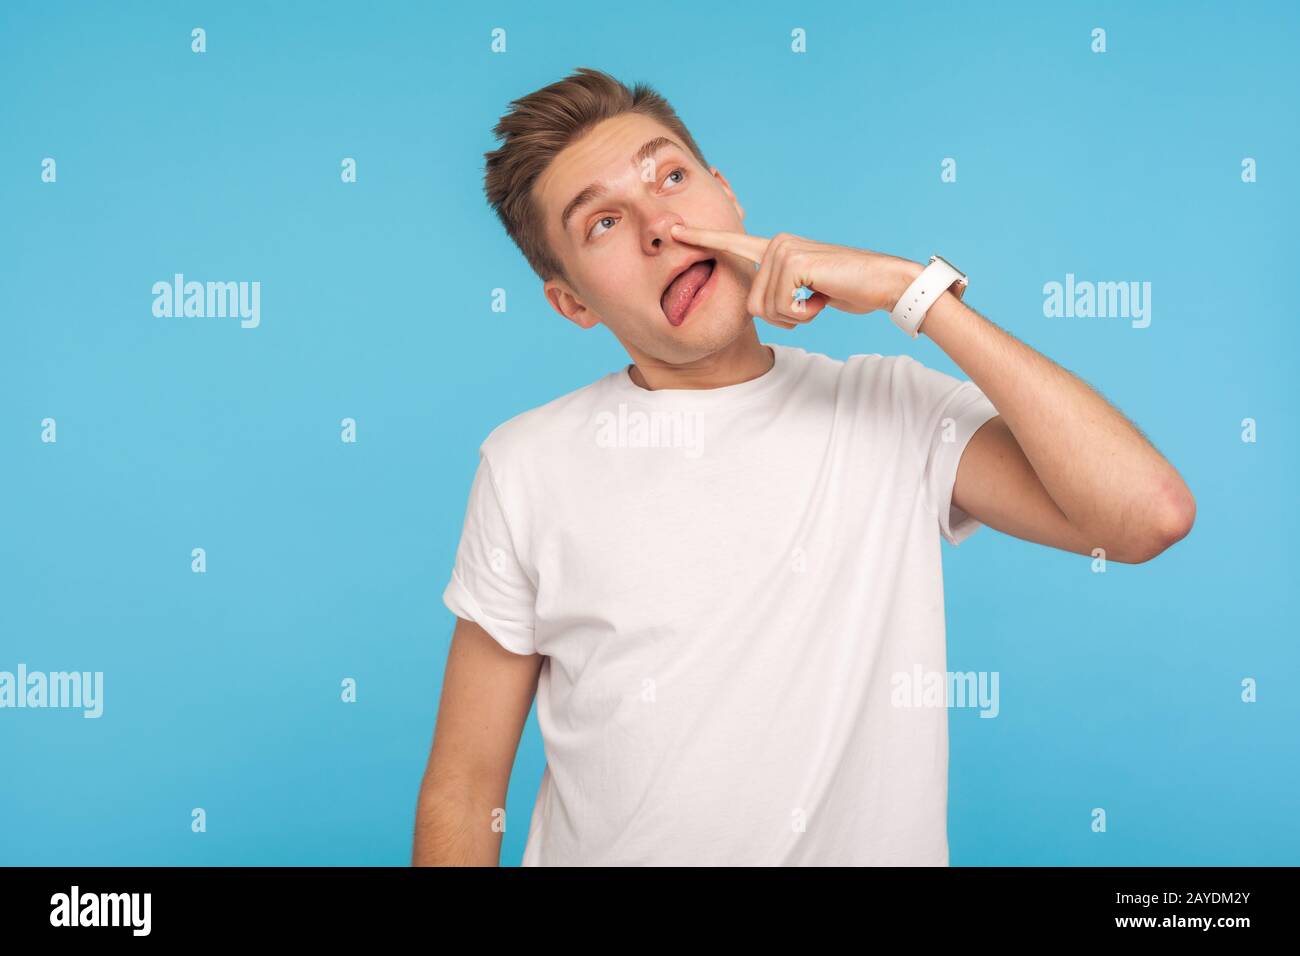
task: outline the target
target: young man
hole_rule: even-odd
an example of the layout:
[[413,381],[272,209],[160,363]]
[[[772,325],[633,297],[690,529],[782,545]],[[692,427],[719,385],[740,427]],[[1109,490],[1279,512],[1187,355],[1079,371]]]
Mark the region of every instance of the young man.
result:
[[[671,106],[644,84],[630,90],[602,72],[583,69],[516,102],[494,131],[503,143],[487,156],[486,194],[561,315],[585,328],[603,324],[626,349],[632,364],[498,426],[484,441],[445,603],[458,616],[416,822],[414,864],[497,864],[509,770],[535,692],[547,764],[530,820],[524,865],[947,865],[947,711],[896,695],[897,677],[946,672],[940,537],[956,545],[984,524],[1025,540],[1122,563],[1146,562],[1190,531],[1195,501],[1178,473],[1125,417],[1083,382],[963,304],[964,278],[939,258],[932,265],[783,234],[766,239],[743,232],[744,211],[722,173],[710,166]],[[858,354],[845,361],[758,340],[754,316],[784,327],[812,320],[827,304],[850,314],[885,310],[907,334],[926,333],[972,380],[958,380],[902,355]]]

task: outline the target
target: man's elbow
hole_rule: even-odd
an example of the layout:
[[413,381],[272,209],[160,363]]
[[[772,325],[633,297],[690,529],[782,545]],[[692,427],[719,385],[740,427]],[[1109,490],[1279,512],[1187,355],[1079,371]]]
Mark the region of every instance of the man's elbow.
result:
[[1196,515],[1196,504],[1194,496],[1186,486],[1182,485],[1179,490],[1169,495],[1167,502],[1161,513],[1161,519],[1148,535],[1145,542],[1137,551],[1132,563],[1144,563],[1153,559],[1186,537],[1194,524]]

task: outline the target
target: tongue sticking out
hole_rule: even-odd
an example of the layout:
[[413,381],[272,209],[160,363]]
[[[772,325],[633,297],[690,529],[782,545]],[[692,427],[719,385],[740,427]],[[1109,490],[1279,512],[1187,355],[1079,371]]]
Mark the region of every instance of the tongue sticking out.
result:
[[672,325],[678,326],[683,322],[692,300],[699,290],[705,285],[712,273],[714,264],[711,260],[692,265],[669,285],[661,301],[663,311]]

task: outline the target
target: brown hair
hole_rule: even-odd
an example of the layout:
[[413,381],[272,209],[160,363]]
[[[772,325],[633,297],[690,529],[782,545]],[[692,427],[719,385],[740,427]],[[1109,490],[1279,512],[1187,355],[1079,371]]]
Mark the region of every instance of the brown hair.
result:
[[629,112],[645,114],[675,133],[703,166],[708,167],[705,157],[670,104],[648,84],[636,83],[631,89],[608,74],[581,66],[572,75],[510,102],[511,109],[495,126],[492,133],[502,143],[496,150],[485,153],[486,167],[484,187],[488,200],[513,241],[543,282],[556,276],[567,279],[562,266],[546,240],[543,217],[532,193],[533,185],[559,152],[601,121]]

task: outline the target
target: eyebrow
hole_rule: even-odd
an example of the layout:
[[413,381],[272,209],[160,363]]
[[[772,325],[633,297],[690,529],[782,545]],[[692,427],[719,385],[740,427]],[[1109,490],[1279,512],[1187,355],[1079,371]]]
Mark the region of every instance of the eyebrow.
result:
[[[567,231],[569,219],[578,210],[606,194],[606,189],[601,183],[591,183],[583,189],[565,206],[560,220],[562,231]],[[647,141],[637,150],[631,160],[632,166],[638,166],[664,148],[675,148],[684,151],[680,145],[668,137],[659,136]]]

